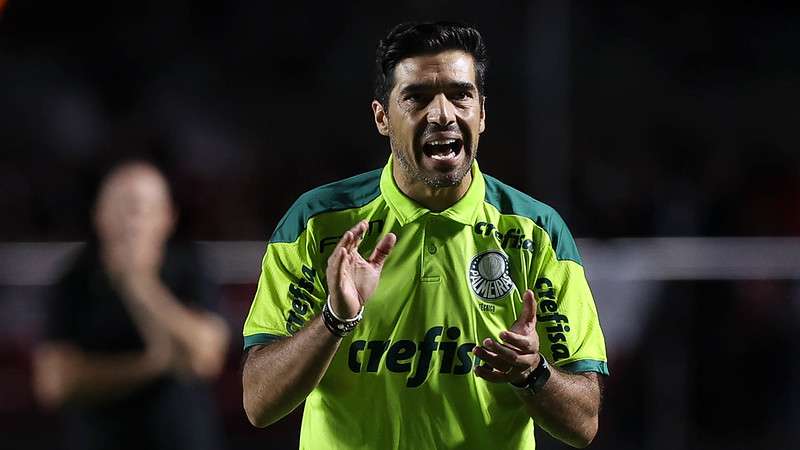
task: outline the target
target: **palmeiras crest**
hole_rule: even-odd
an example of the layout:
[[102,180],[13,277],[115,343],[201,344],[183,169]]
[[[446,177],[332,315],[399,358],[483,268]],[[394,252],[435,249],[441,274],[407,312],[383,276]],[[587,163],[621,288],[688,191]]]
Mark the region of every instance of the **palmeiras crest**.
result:
[[485,300],[496,300],[501,298],[508,294],[513,288],[514,284],[510,276],[509,265],[509,258],[503,253],[496,250],[489,250],[473,257],[469,265],[468,272],[468,278],[472,291],[479,297]]

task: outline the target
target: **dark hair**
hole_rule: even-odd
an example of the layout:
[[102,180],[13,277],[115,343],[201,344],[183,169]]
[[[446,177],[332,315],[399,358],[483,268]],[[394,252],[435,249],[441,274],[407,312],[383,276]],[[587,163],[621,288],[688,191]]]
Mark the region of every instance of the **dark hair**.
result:
[[483,96],[485,88],[485,77],[488,64],[488,55],[483,39],[477,29],[465,23],[441,21],[430,23],[420,23],[410,22],[402,23],[393,28],[384,39],[379,41],[376,53],[376,67],[375,98],[385,106],[394,83],[394,69],[401,60],[410,57],[450,50],[461,50],[471,55],[474,59],[478,92]]

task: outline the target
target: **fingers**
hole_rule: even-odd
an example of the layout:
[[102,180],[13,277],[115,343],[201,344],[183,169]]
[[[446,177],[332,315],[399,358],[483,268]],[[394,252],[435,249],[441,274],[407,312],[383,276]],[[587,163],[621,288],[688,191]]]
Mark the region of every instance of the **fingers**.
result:
[[507,375],[515,368],[512,364],[503,360],[500,356],[481,347],[475,347],[473,353],[481,359],[484,363],[483,365],[476,365],[474,370],[476,375],[493,382],[508,381]]
[[475,367],[475,375],[492,382],[507,382],[518,383],[524,380],[530,370],[537,365],[540,357],[538,352],[527,352],[495,341],[488,338],[483,340],[483,346],[475,347],[473,351],[485,364]]
[[344,258],[347,253],[345,249],[341,246],[337,246],[337,248],[333,251],[328,260],[328,265],[326,271],[329,288],[335,286],[338,290],[341,278],[340,272],[343,265]]
[[503,383],[508,382],[508,375],[502,372],[498,371],[487,365],[481,366],[476,366],[474,370],[477,376],[486,380],[490,382],[497,383]]
[[[350,254],[355,256],[369,226],[366,220],[360,221],[344,234],[331,254],[332,259],[339,248],[343,248]],[[397,241],[396,235],[392,233],[387,233],[380,241],[374,249],[368,261],[375,264],[379,267],[382,266],[386,258],[389,254]],[[329,266],[332,262],[333,261],[329,261]]]
[[487,338],[482,341],[483,346],[479,346],[475,347],[474,352],[478,357],[500,371],[507,372],[510,368],[517,367],[525,368],[529,365],[531,357],[528,354],[522,353],[518,350],[498,343],[491,339]]
[[379,267],[381,267],[397,241],[396,235],[392,233],[387,233],[376,246],[368,260]]
[[346,253],[352,253],[353,250],[358,248],[358,245],[362,239],[368,225],[366,221],[362,220],[343,234],[336,246],[331,253],[328,262],[328,267],[334,269],[332,273],[334,274],[338,274],[341,261],[340,249],[344,249]]
[[[344,248],[346,249],[350,244],[353,239],[353,233],[349,230],[344,233],[334,249],[331,254],[330,259],[335,259],[337,254],[338,254],[340,249]],[[333,262],[329,259],[329,265]]]
[[500,333],[500,338],[507,344],[509,344],[525,353],[531,353],[538,352],[538,347],[537,342],[528,335],[523,335],[515,333],[511,331],[504,331]]
[[343,291],[348,281],[349,272],[352,259],[352,255],[344,248],[339,250],[341,254],[340,264],[337,268],[337,276],[338,288]]
[[488,338],[483,340],[483,346],[487,349],[495,353],[501,359],[513,365],[519,365],[519,357],[523,354],[520,350],[497,342]]
[[536,322],[536,301],[535,296],[532,290],[528,289],[523,295],[523,309],[521,313],[509,330],[518,334],[526,335],[535,334]]
[[368,225],[366,220],[362,220],[355,225],[343,234],[341,238],[332,252],[331,256],[335,255],[339,248],[344,248],[350,253],[353,249],[357,249],[363,237]]
[[503,363],[500,359],[497,354],[490,351],[482,346],[477,346],[473,348],[473,353],[477,356],[483,361],[489,364],[493,367],[503,366],[502,369],[506,370],[511,363]]
[[361,220],[347,232],[351,234],[352,238],[348,243],[347,246],[348,251],[352,252],[358,249],[358,247],[363,239],[368,228],[368,222],[365,220]]

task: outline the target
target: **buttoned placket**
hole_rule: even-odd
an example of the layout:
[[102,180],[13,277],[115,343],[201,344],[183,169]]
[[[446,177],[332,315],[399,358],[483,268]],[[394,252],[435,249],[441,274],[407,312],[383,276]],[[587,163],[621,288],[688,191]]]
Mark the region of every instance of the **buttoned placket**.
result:
[[438,225],[441,225],[441,221],[445,220],[438,215],[429,213],[420,219],[423,221],[422,230],[421,262],[420,275],[421,273],[421,281],[427,283],[437,283],[441,281],[441,264],[438,264],[436,258],[441,257],[441,252],[439,252],[442,243],[437,237],[435,230]]

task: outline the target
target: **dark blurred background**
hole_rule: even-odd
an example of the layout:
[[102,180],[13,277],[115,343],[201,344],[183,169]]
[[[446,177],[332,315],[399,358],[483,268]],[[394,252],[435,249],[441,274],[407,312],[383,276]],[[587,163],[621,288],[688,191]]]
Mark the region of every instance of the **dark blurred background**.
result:
[[[800,313],[795,236],[800,235],[800,156],[798,136],[800,9],[796,4],[736,3],[643,6],[640,2],[482,1],[336,2],[187,1],[89,2],[9,0],[0,14],[0,237],[0,265],[17,265],[14,243],[84,241],[89,235],[89,216],[96,180],[112,160],[146,153],[167,167],[181,211],[181,236],[196,241],[264,241],[296,196],[314,186],[382,166],[388,157],[388,142],[375,131],[370,110],[375,45],[390,27],[403,20],[457,19],[475,24],[487,40],[491,60],[487,86],[487,125],[478,154],[482,170],[556,207],[588,248],[606,249],[623,238],[637,238],[632,255],[655,238],[740,237],[736,242],[765,242],[782,253],[783,270],[730,274],[712,268],[731,265],[716,253],[695,253],[711,269],[702,276],[621,276],[591,280],[608,339],[611,371],[596,449],[792,448],[800,437],[797,336]],[[42,302],[56,273],[37,276],[34,283],[0,282],[0,448],[55,448],[59,441],[59,420],[37,409],[27,388],[27,349],[40,338]],[[243,416],[238,368],[241,342],[237,340],[217,389],[229,447],[292,448],[297,443],[298,413],[265,431],[251,428]],[[251,282],[224,277],[224,311],[237,336],[253,294],[259,262]],[[754,246],[751,253],[730,256],[759,268],[776,258]],[[604,274],[627,263],[607,257],[591,259]],[[541,433],[540,448],[560,448]]]

